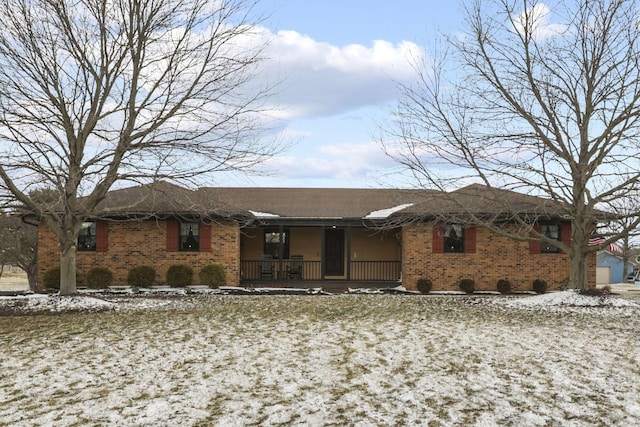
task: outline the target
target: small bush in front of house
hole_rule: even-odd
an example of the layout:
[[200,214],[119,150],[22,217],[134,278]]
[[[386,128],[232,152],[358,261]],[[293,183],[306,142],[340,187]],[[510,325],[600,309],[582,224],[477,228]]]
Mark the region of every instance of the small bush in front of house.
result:
[[432,282],[430,279],[422,278],[417,281],[417,288],[419,292],[425,294],[429,293],[432,289]]
[[512,290],[512,283],[507,279],[501,279],[497,281],[497,291],[501,293],[502,294],[507,294],[511,292]]
[[166,276],[166,281],[169,286],[174,287],[183,287],[191,285],[193,282],[193,270],[190,266],[181,264],[177,264],[175,265],[171,265],[167,271]]
[[592,287],[591,287],[587,289],[581,289],[579,292],[581,295],[599,297],[602,297],[607,296],[611,294],[611,286],[607,285],[604,286],[600,288]]
[[475,292],[475,281],[470,278],[466,278],[459,281],[459,288],[464,292],[468,294],[471,294]]
[[533,291],[537,293],[538,294],[542,294],[546,292],[547,288],[547,283],[545,280],[541,279],[535,279],[533,282]]
[[108,268],[104,267],[95,267],[87,272],[86,283],[87,287],[91,289],[104,289],[111,285],[113,280],[113,274]]
[[213,265],[208,265],[202,268],[199,273],[199,280],[202,285],[206,285],[211,288],[218,288],[226,285],[226,276],[224,268],[218,264],[211,264]]
[[141,287],[146,288],[150,287],[155,284],[156,276],[156,272],[154,268],[150,266],[139,266],[133,268],[128,272],[127,279],[127,283],[129,287],[135,288],[139,288]]
[[45,271],[43,278],[43,285],[45,289],[60,289],[60,267],[53,267]]

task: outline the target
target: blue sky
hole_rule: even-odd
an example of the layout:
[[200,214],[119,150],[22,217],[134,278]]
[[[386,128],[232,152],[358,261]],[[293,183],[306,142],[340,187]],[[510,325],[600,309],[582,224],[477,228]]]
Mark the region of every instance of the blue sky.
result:
[[396,98],[396,83],[412,81],[413,75],[407,60],[408,55],[424,55],[423,46],[434,38],[438,32],[453,33],[459,25],[460,7],[456,2],[414,0],[321,0],[261,0],[258,7],[270,15],[262,25],[271,42],[268,53],[269,59],[263,74],[283,81],[271,102],[278,107],[276,130],[293,145],[290,149],[266,162],[267,176],[220,176],[218,185],[239,186],[315,187],[403,187],[408,185],[387,174],[396,165],[382,153],[375,141],[378,132],[378,123],[384,121],[385,112]]

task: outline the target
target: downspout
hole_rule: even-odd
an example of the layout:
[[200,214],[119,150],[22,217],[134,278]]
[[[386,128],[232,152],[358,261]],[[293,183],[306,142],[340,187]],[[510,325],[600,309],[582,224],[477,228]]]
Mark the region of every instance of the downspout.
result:
[[347,252],[346,263],[347,261],[346,276],[347,281],[351,281],[351,243],[352,235],[351,233],[352,229],[351,225],[348,225],[347,228],[347,243],[346,241],[347,246],[346,250]]
[[278,251],[279,255],[278,266],[277,279],[281,279],[284,278],[283,266],[284,248],[284,234],[283,236],[284,229],[282,224],[279,224],[278,230],[279,236],[278,235],[279,240],[279,244]]
[[321,280],[324,280],[326,271],[325,264],[326,263],[325,256],[325,249],[326,245],[325,238],[325,225],[321,226],[321,254],[320,252],[321,258]]

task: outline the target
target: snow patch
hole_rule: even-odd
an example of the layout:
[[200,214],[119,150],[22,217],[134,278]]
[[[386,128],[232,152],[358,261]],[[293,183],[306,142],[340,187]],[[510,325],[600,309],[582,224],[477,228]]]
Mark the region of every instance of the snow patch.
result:
[[[530,296],[425,296],[419,297],[340,295],[325,298],[209,295],[190,296],[152,295],[148,298],[125,295],[100,296],[119,306],[161,301],[168,305],[160,311],[121,311],[116,315],[50,316],[27,319],[0,319],[0,368],[0,424],[14,427],[93,425],[127,426],[184,425],[240,426],[245,425],[458,425],[481,426],[508,425],[537,426],[640,425],[639,354],[633,350],[640,328],[637,308],[566,307],[567,311],[589,315],[569,316],[546,310],[527,312],[496,306],[494,301],[511,301],[520,305],[577,303],[588,299],[570,291]],[[61,297],[33,296],[33,304],[57,300]],[[91,304],[96,297],[64,297]],[[615,295],[604,300],[619,304]]]
[[632,301],[608,295],[598,297],[583,295],[576,291],[571,290],[569,291],[553,292],[527,297],[512,299],[496,300],[497,304],[504,305],[513,308],[539,308],[562,307],[603,307],[626,308],[640,308],[640,304]]
[[365,219],[382,219],[387,218],[391,215],[408,207],[413,206],[413,203],[409,203],[407,204],[403,204],[393,207],[385,209],[374,211],[365,216]]
[[24,297],[26,301],[25,307],[31,310],[38,311],[45,311],[56,312],[80,310],[110,310],[115,308],[115,304],[101,299],[90,296],[70,296],[64,297],[58,296],[34,295]]
[[279,215],[271,213],[267,213],[263,212],[249,210],[249,212],[253,215],[258,218],[275,218],[279,217]]

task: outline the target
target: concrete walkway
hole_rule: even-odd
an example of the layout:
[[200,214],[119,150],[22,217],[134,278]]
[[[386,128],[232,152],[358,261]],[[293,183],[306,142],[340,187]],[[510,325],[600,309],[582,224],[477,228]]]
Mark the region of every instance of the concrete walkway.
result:
[[[640,303],[640,286],[632,283],[620,283],[618,284],[610,284],[611,290],[612,293],[624,298],[631,299]],[[606,285],[598,285],[598,288],[601,288]]]

